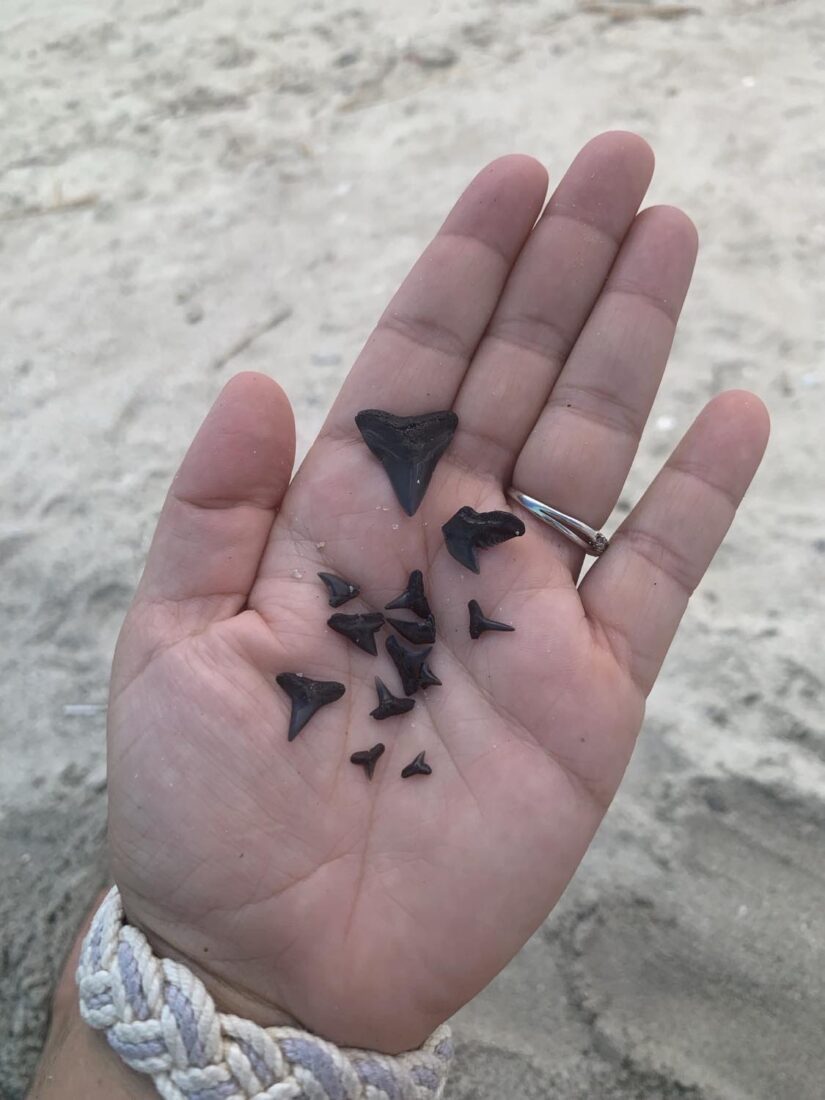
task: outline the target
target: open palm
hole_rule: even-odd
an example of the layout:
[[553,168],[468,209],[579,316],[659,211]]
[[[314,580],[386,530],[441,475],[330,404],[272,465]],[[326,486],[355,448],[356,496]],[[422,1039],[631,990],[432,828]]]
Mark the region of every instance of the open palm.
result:
[[[572,545],[526,514],[526,536],[482,553],[478,577],[460,566],[446,551],[440,526],[461,507],[504,509],[509,484],[600,527],[618,499],[659,382],[695,257],[695,234],[687,217],[668,207],[636,214],[653,170],[650,151],[633,135],[608,134],[584,148],[539,218],[546,182],[541,165],[520,156],[496,161],[472,182],[386,312],[351,373],[316,444],[290,484],[294,445],[291,411],[277,384],[259,375],[240,375],[227,386],[193,444],[168,496],[141,584],[118,644],[110,711],[110,830],[113,870],[129,916],[158,944],[201,969],[227,1003],[270,1024],[287,1015],[332,1041],[393,1051],[411,1047],[488,982],[546,917],[584,854],[627,765],[651,687],[691,592],[707,566],[759,461],[768,429],[763,408],[750,394],[725,394],[710,404],[579,587],[580,556]],[[381,635],[374,659],[325,625],[331,612],[317,571],[337,572],[362,588],[346,611],[380,610],[403,590],[413,569],[422,569],[439,633],[430,664],[444,685],[419,693],[411,713],[379,723],[373,719],[376,674],[402,694]],[[460,426],[415,517],[406,516],[355,427],[354,414],[369,406],[403,415],[453,408]],[[343,682],[347,694],[318,712],[296,740],[287,742],[290,702],[274,681],[281,671]],[[467,603],[472,599],[516,631],[469,638]],[[348,758],[380,740],[387,746],[371,781]],[[433,775],[402,780],[400,770],[424,749]]]

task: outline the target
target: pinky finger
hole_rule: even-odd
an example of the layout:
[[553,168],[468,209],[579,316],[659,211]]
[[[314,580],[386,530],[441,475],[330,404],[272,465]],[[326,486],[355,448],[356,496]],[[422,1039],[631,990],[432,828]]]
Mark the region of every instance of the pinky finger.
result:
[[769,433],[769,418],[763,403],[751,393],[732,391],[716,397],[701,412],[656,479],[616,533],[607,552],[588,573],[580,588],[583,605],[595,629],[606,639],[644,695],[650,691],[691,596],[711,562],[728,529],[764,453]]

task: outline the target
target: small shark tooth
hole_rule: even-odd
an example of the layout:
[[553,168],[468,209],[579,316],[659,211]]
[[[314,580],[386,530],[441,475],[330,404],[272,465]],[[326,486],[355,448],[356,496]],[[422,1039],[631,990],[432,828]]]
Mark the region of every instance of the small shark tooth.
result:
[[428,647],[422,650],[414,650],[400,643],[395,636],[390,636],[386,641],[386,648],[400,675],[404,692],[407,696],[411,696],[420,688],[425,689],[430,686],[442,685],[440,681],[426,663],[432,647]]
[[525,533],[524,522],[510,512],[496,511],[480,513],[468,506],[464,506],[441,528],[448,551],[458,562],[475,573],[480,573],[476,551],[494,546]]
[[403,698],[394,696],[379,677],[375,677],[375,684],[378,697],[378,706],[370,712],[372,717],[377,720],[382,720],[409,712],[415,705],[415,700],[408,698]]
[[477,601],[471,599],[468,604],[469,614],[469,632],[472,639],[478,639],[484,631],[494,631],[511,632],[515,630],[513,626],[489,618],[484,615]]
[[431,686],[441,686],[442,682],[432,671],[428,665],[424,663],[421,668],[420,681],[421,688],[425,690]]
[[346,690],[343,684],[333,681],[320,681],[294,673],[282,673],[276,676],[276,681],[291,699],[292,707],[288,732],[288,740],[292,742],[320,708],[341,698]]
[[424,590],[423,575],[420,570],[414,570],[409,576],[407,588],[396,599],[384,606],[386,610],[410,610],[420,618],[425,619],[432,619],[432,614]]
[[381,410],[370,409],[359,412],[354,419],[367,446],[382,463],[399,502],[408,515],[413,516],[423,500],[435,467],[450,443],[458,424],[458,416],[450,410],[407,416],[400,416]]
[[368,779],[372,779],[376,764],[378,760],[385,750],[385,746],[381,743],[377,743],[368,750],[361,750],[354,753],[350,756],[350,761],[354,764],[364,766]]
[[347,638],[364,651],[373,656],[377,656],[377,649],[375,634],[384,625],[384,617],[380,612],[351,614],[336,613],[327,620],[327,624],[334,630]]
[[402,778],[406,778],[417,775],[429,775],[433,772],[431,766],[425,762],[425,751],[418,753],[414,760],[403,769],[401,773]]
[[391,626],[404,638],[414,644],[432,644],[436,641],[435,623],[432,617],[423,622],[418,622],[403,620],[387,616],[386,622]]
[[344,579],[331,573],[319,572],[318,576],[323,582],[329,591],[329,605],[334,608],[341,606],[360,593],[359,587]]

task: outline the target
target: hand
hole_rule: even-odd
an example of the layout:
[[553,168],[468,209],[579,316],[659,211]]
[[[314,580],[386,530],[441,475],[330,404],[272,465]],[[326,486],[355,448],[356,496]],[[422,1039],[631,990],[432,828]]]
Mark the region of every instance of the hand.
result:
[[[413,1046],[487,984],[545,919],[573,874],[620,782],[642,720],[644,705],[690,595],[727,530],[766,444],[767,415],[757,398],[742,392],[711,401],[578,588],[581,556],[570,543],[526,515],[527,536],[484,553],[480,577],[463,569],[446,553],[440,527],[460,507],[515,510],[503,494],[510,483],[599,528],[620,495],[662,373],[694,261],[696,232],[680,211],[660,206],[636,216],[653,170],[650,149],[633,135],[607,134],[586,146],[542,213],[546,173],[533,159],[509,156],[490,165],[470,185],[378,324],[346,382],[315,445],[291,484],[294,440],[292,414],[280,387],[261,375],[241,375],[229,383],[206,420],[173,483],[115,658],[109,715],[110,833],[113,871],[128,912],[159,948],[197,966],[222,1003],[268,1024],[290,1018],[331,1041],[395,1052]],[[359,583],[363,599],[344,610],[380,609],[421,569],[440,631],[431,664],[444,685],[419,694],[412,714],[380,724],[371,719],[376,673],[400,690],[386,653],[372,659],[325,626],[330,613],[319,569]],[[461,422],[417,515],[407,518],[354,425],[354,415],[365,406],[403,414],[454,408]],[[346,696],[318,713],[296,741],[287,743],[289,701],[274,680],[284,670],[345,683]],[[466,615],[469,598],[517,631],[469,640]],[[380,740],[388,746],[371,784],[348,756]],[[434,774],[402,782],[400,770],[423,748]]]

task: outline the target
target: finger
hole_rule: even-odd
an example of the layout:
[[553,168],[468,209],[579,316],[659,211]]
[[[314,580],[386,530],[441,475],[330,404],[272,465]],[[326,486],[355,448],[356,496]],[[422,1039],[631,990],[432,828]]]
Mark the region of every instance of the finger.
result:
[[493,162],[473,180],[390,303],[349,374],[321,434],[347,437],[355,433],[354,415],[364,407],[377,407],[402,414],[451,408],[462,377],[489,320],[511,268],[540,213],[547,185],[546,171],[537,161],[525,156],[508,156]]
[[[513,483],[521,490],[599,529],[607,518],[621,492],[662,377],[695,262],[697,246],[696,230],[686,215],[671,207],[652,208],[639,216],[625,242],[603,290],[514,468]],[[547,528],[547,536],[575,574],[581,566],[581,555],[569,541]]]
[[653,153],[642,139],[630,133],[606,133],[585,145],[560,183],[515,266],[488,329],[460,391],[455,407],[460,419],[460,427],[452,452],[474,470],[482,469],[499,479],[507,478],[600,291],[649,184],[653,169]]
[[176,604],[176,619],[187,633],[213,620],[232,616],[244,605],[275,516],[291,477],[295,446],[294,422],[288,399],[276,382],[261,374],[245,373],[234,377],[223,389],[193,441],[175,477],[161,513],[137,596],[137,601]]
[[595,630],[605,639],[643,693],[649,693],[692,593],[708,567],[759,464],[769,436],[768,413],[760,400],[749,392],[733,391],[718,396],[703,410],[647,492],[616,533],[607,552],[592,568],[579,588],[583,604]]

